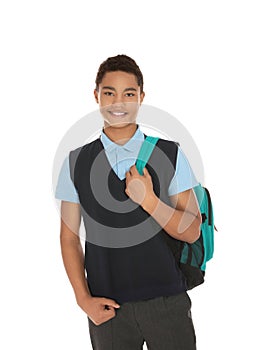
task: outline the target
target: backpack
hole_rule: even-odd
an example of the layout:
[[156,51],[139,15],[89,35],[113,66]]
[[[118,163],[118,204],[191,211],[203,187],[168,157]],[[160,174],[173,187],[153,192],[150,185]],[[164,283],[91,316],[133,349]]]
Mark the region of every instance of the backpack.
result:
[[[193,243],[182,242],[176,239],[167,234],[165,235],[165,239],[173,254],[178,264],[178,265],[186,279],[187,289],[189,290],[203,283],[206,269],[206,263],[213,257],[214,247],[214,229],[218,231],[214,225],[213,208],[211,198],[208,189],[199,184],[193,188],[196,196],[202,218],[202,223],[200,229],[201,230],[200,237]],[[159,138],[158,137],[146,136],[138,155],[136,162],[136,167],[141,176],[143,173],[143,169],[148,161],[151,154]]]

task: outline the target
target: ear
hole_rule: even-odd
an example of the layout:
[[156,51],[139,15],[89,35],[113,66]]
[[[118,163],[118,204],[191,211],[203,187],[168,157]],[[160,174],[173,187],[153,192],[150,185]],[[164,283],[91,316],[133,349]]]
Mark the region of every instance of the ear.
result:
[[145,96],[145,92],[142,92],[140,95],[140,105],[142,103]]
[[95,88],[94,90],[94,95],[96,103],[99,103],[98,92]]

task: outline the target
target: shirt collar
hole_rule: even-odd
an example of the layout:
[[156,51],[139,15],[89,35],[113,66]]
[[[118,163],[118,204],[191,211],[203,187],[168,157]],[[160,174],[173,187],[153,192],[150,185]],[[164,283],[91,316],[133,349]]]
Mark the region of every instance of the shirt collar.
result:
[[144,141],[144,135],[142,131],[140,129],[138,123],[136,131],[132,137],[123,145],[119,145],[109,139],[107,135],[104,133],[103,128],[100,137],[100,139],[106,151],[111,152],[117,149],[121,149],[126,150],[130,152],[133,152],[139,149],[139,143],[143,141]]

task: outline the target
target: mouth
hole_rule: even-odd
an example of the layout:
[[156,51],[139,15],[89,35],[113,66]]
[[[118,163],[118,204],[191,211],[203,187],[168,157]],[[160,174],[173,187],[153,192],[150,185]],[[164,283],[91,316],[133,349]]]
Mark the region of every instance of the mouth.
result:
[[108,111],[109,114],[113,117],[124,117],[128,114],[127,112],[117,111]]

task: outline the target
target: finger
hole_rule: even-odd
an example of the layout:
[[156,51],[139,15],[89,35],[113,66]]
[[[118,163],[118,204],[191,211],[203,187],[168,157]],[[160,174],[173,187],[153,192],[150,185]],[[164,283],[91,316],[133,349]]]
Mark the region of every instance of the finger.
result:
[[116,309],[112,306],[106,305],[104,307],[105,310],[110,311],[110,310],[113,311]]
[[115,308],[119,308],[121,306],[113,300],[111,299],[103,298],[103,303],[106,305],[111,306]]
[[130,193],[128,189],[126,187],[125,192],[128,197],[130,197]]
[[138,174],[138,169],[137,171],[136,165],[134,165],[130,167],[130,170],[129,170],[132,175]]
[[151,176],[150,175],[146,167],[144,167],[143,170],[143,175],[147,177],[147,176]]

